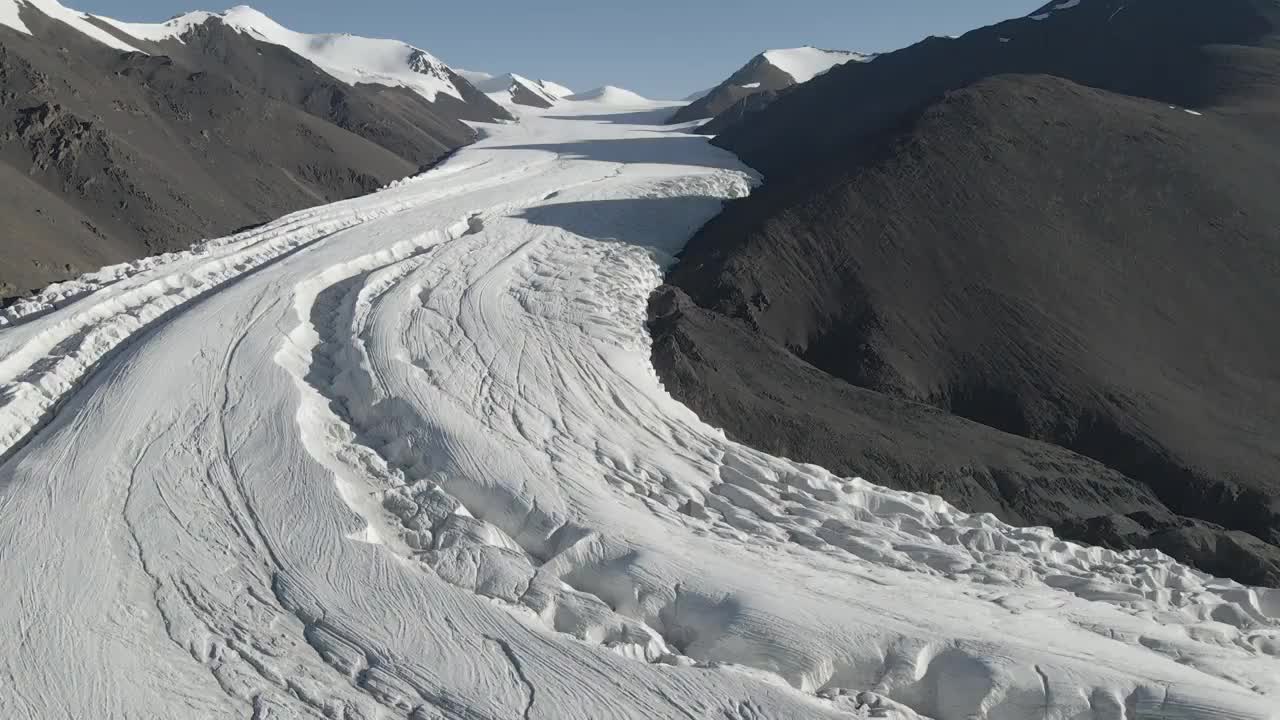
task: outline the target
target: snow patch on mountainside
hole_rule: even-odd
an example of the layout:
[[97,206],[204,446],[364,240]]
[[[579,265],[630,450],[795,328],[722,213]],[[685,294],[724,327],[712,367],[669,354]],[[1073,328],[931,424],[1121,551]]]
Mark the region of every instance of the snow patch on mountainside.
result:
[[51,18],[62,22],[82,33],[110,47],[127,52],[141,52],[141,51],[95,26],[86,20],[89,16],[82,12],[65,7],[54,0],[0,0],[0,24],[30,36],[30,31],[20,17],[20,10],[24,4]]
[[0,26],[4,26],[9,27],[21,33],[31,35],[30,31],[22,21],[19,12],[19,0],[0,0]]
[[808,46],[795,48],[770,50],[763,53],[766,60],[777,68],[790,75],[798,83],[806,82],[838,65],[853,61],[863,62],[869,60],[872,56],[855,52],[825,50]]
[[1036,11],[1027,17],[1033,20],[1041,21],[1049,18],[1054,12],[1075,8],[1081,4],[1081,0],[1063,0],[1058,2],[1054,2]]
[[182,36],[194,28],[214,19],[265,42],[283,46],[312,62],[336,78],[351,84],[366,83],[406,87],[433,101],[441,92],[461,99],[461,94],[454,84],[449,67],[426,51],[396,40],[368,38],[345,34],[307,34],[289,30],[250,6],[235,6],[220,14],[198,11],[185,14],[157,24],[123,22],[103,17],[97,18],[131,36],[150,41],[182,40]]

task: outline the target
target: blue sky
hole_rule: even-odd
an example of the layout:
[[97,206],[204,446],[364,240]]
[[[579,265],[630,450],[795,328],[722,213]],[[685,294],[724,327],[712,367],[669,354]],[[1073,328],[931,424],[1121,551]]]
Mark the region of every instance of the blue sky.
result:
[[[548,78],[582,91],[605,83],[623,86],[651,97],[675,98],[714,85],[762,49],[803,45],[865,51],[895,49],[929,35],[956,34],[1009,17],[1026,14],[1043,4],[1044,0],[654,0],[360,0],[339,3],[325,0],[248,0],[250,4],[292,29],[308,32],[340,32],[400,39],[425,48],[455,67],[493,72],[511,71],[537,78]],[[159,21],[191,9],[222,10],[219,5],[200,4],[201,0],[63,0],[68,6],[129,21]]]

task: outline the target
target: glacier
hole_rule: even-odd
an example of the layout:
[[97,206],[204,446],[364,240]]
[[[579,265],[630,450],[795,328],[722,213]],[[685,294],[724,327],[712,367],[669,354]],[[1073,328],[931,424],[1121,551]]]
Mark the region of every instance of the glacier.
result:
[[1280,718],[1280,593],[1207,576],[1154,551],[1121,553],[1064,542],[1044,528],[1013,528],[988,515],[967,515],[936,497],[891,490],[740,446],[667,395],[650,364],[645,304],[675,253],[724,203],[748,194],[760,178],[704,139],[659,124],[668,106],[612,98],[521,111],[520,122],[481,126],[484,138],[431,171],[358,199],[315,208],[195,248],[89,274],[5,309],[0,320],[0,570],[9,588],[0,598],[0,717],[189,718],[821,718],[1123,720]]

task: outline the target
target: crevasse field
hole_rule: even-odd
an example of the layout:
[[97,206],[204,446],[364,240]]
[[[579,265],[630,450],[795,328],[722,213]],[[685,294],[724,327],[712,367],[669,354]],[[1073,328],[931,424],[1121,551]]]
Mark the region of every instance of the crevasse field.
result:
[[652,105],[625,107],[605,98],[524,114],[431,172],[366,197],[309,210],[190,251],[103,270],[10,308],[0,323],[0,711],[2,718],[654,719],[879,718],[953,720],[1204,720],[1280,718],[1280,594],[1209,577],[1153,552],[1123,554],[1064,543],[1044,529],[1014,529],[986,515],[965,515],[934,496],[896,492],[753,451],[729,440],[665,394],[650,364],[645,304],[665,265],[702,223],[757,182],[752,172],[704,140],[661,125]]

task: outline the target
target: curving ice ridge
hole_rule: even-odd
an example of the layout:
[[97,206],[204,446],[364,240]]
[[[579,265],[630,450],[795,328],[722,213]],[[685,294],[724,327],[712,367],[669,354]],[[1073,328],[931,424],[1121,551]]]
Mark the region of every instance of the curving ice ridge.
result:
[[1276,718],[1280,699],[1280,594],[1207,577],[1154,552],[1122,554],[1059,542],[1047,530],[1011,528],[986,515],[963,515],[936,497],[897,492],[756,452],[728,440],[664,393],[650,365],[643,315],[661,266],[728,199],[748,193],[754,176],[704,139],[641,123],[644,109],[583,102],[497,128],[432,172],[363,198],[301,212],[247,233],[88,276],[10,309],[0,323],[0,600],[0,718],[196,718],[879,718],[1101,720]]

